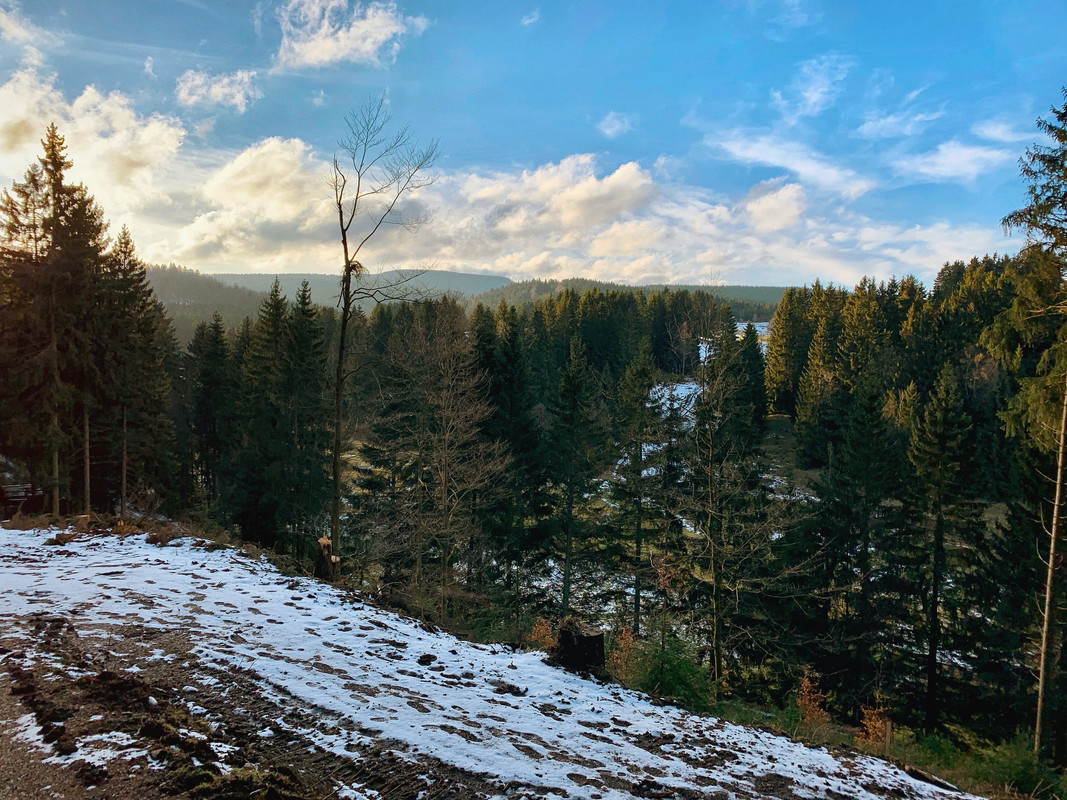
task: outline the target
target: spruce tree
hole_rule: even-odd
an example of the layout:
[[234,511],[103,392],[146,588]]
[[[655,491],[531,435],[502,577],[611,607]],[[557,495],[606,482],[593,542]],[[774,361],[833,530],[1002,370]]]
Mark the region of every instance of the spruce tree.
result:
[[297,533],[313,534],[317,532],[315,522],[323,512],[329,498],[328,461],[329,433],[329,409],[326,380],[328,366],[324,327],[320,313],[312,303],[309,285],[304,280],[289,313],[282,355],[282,378],[281,389],[282,409],[285,414],[285,429],[291,437],[284,468],[285,523]]
[[766,387],[769,406],[774,412],[795,415],[800,381],[808,356],[808,351],[814,331],[808,319],[809,292],[805,289],[794,288],[786,290],[776,309],[771,324],[766,359]]
[[594,376],[588,365],[583,344],[575,335],[571,341],[569,360],[560,378],[557,398],[552,407],[548,441],[552,479],[558,491],[557,509],[560,543],[557,549],[562,560],[560,615],[563,619],[569,615],[576,540],[582,536],[583,528],[576,507],[602,469],[608,450],[608,432],[603,405]]
[[640,635],[642,615],[642,593],[649,570],[646,564],[646,525],[650,514],[646,506],[653,501],[657,477],[654,468],[661,430],[662,412],[655,393],[656,384],[650,346],[647,341],[624,374],[618,386],[616,403],[619,449],[623,457],[617,469],[616,493],[620,498],[624,509],[623,518],[632,530],[632,555],[630,560],[633,577],[633,613],[631,626],[635,635]]
[[236,448],[233,479],[227,502],[229,512],[247,538],[272,547],[287,524],[287,481],[291,475],[288,468],[293,442],[284,396],[284,356],[288,335],[288,304],[276,279],[268,296],[261,304],[256,322],[252,326],[248,343],[243,349],[239,375],[238,428],[234,443]]
[[966,507],[966,476],[962,446],[971,423],[963,408],[954,371],[947,363],[942,369],[926,407],[912,435],[909,456],[924,492],[929,528],[925,550],[927,559],[921,584],[927,587],[923,601],[925,608],[924,632],[926,646],[925,677],[924,726],[929,734],[938,728],[942,707],[939,660],[943,647],[942,638],[945,588],[950,576],[948,554],[950,537],[958,533]]

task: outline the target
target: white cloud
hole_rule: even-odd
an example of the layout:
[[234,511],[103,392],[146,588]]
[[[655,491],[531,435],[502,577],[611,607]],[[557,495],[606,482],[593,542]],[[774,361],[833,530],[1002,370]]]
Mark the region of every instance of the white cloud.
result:
[[[893,275],[915,274],[929,283],[943,262],[1005,248],[999,227],[956,226],[943,222],[908,227],[855,215],[839,203],[812,206],[802,185],[777,179],[759,184],[743,197],[727,202],[696,186],[660,181],[632,162],[602,171],[593,155],[578,154],[525,171],[450,172],[409,200],[433,220],[413,235],[395,227],[380,231],[364,253],[368,268],[434,266],[465,271],[502,273],[517,279],[582,276],[633,283],[703,283],[719,280],[737,283],[802,283],[817,277],[851,286],[866,274],[886,279]],[[271,138],[230,156],[201,181],[194,215],[148,252],[154,257],[217,271],[331,271],[338,259],[334,221],[321,178],[329,169],[302,141]]]
[[744,208],[748,215],[755,230],[762,233],[780,230],[791,227],[799,221],[806,208],[806,201],[803,188],[798,184],[779,181],[769,181],[754,188],[743,203]]
[[336,260],[330,203],[323,180],[328,165],[316,158],[307,144],[299,140],[272,137],[254,144],[237,153],[222,156],[223,161],[199,176],[199,192],[190,184],[183,218],[178,220],[165,237],[145,248],[146,257],[161,261],[175,261],[210,270],[283,271],[298,269],[328,272]]
[[151,198],[165,194],[157,179],[172,163],[184,139],[185,131],[179,120],[156,114],[145,116],[135,111],[131,99],[117,91],[104,95],[93,86],[86,87],[78,97],[68,103],[54,84],[55,76],[43,76],[33,69],[21,69],[0,86],[0,107],[8,109],[0,122],[0,177],[6,185],[15,179],[21,179],[28,165],[39,155],[41,139],[48,124],[54,121],[67,142],[69,157],[75,162],[70,177],[85,183],[109,217],[116,218],[141,207]]
[[178,78],[176,85],[176,96],[179,103],[187,107],[202,105],[220,105],[231,106],[240,113],[245,113],[250,102],[263,96],[261,91],[254,85],[255,71],[243,70],[227,75],[210,76],[205,72],[197,70],[188,70]]
[[1003,143],[1013,143],[1025,141],[1031,141],[1037,138],[1037,133],[1028,131],[1021,131],[1015,128],[1013,124],[997,120],[988,120],[975,124],[971,131],[983,139]]
[[799,75],[792,81],[789,92],[785,95],[777,90],[771,92],[772,102],[788,124],[795,124],[801,117],[816,116],[832,106],[842,91],[842,84],[854,63],[853,59],[840,55],[830,54],[803,62],[800,66]]
[[429,24],[424,16],[402,16],[393,2],[352,3],[348,0],[289,0],[278,12],[283,37],[275,61],[277,68],[321,67],[347,62],[377,66],[394,61],[400,48],[400,40],[405,34],[420,35]]
[[145,74],[153,78],[157,77],[154,71],[154,61],[153,57],[149,56],[145,59],[143,70]]
[[889,138],[909,136],[915,135],[923,131],[928,123],[936,120],[943,116],[943,111],[925,113],[900,112],[886,115],[869,117],[858,129],[858,133],[862,136],[870,138]]
[[633,129],[634,121],[630,115],[623,114],[619,112],[611,111],[596,125],[597,129],[605,136],[610,139],[618,138]]
[[325,196],[325,185],[322,178],[324,166],[315,160],[307,144],[298,139],[283,139],[272,137],[248,147],[214,173],[204,185],[203,195],[216,207],[241,211],[252,217],[275,222],[297,222],[310,212]]
[[36,47],[53,46],[61,42],[58,36],[42,29],[22,17],[16,7],[0,8],[0,38],[19,45]]
[[733,131],[720,136],[709,134],[703,139],[708,146],[724,150],[735,159],[743,163],[783,168],[795,174],[803,181],[819,188],[839,194],[850,199],[855,199],[874,188],[874,182],[860,176],[850,169],[836,165],[799,143],[786,140],[769,134],[751,135],[741,131]]
[[1000,167],[1015,160],[1017,154],[1009,150],[976,145],[968,145],[955,140],[941,143],[935,151],[917,155],[902,157],[895,162],[895,167],[902,173],[919,177],[936,182],[945,181],[955,181],[972,182],[981,174]]
[[522,26],[530,26],[536,24],[540,18],[540,9],[535,9],[522,17],[521,22]]

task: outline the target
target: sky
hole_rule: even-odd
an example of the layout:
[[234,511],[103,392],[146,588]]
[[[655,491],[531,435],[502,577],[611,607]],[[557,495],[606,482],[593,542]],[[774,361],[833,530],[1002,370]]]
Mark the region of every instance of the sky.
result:
[[584,277],[621,282],[792,285],[817,279],[851,287],[862,277],[916,276],[929,285],[943,263],[1022,247],[1021,234],[1006,237],[999,220],[1027,201],[1017,160],[1040,139],[1034,122],[1062,104],[1067,75],[1067,4],[1060,0],[899,0],[893,3],[822,0],[769,0],[508,2],[504,0],[361,2],[354,0],[67,0],[0,0],[0,185],[10,187],[40,153],[45,127],[53,121],[68,143],[72,179],[86,184],[115,230],[127,224],[143,259],[214,272],[336,272],[343,260],[329,177],[349,113],[382,96],[393,120],[421,144],[439,143],[433,184],[411,194],[405,209],[427,217],[417,230],[383,227],[360,254],[369,270],[415,267],[504,275],[513,279]]

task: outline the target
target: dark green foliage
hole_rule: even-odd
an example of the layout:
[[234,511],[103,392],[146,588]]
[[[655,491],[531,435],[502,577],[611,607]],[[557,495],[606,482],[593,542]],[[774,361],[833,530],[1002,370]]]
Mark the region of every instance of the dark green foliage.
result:
[[636,686],[652,695],[670,700],[692,711],[705,712],[709,709],[712,695],[707,674],[696,662],[694,648],[672,629],[669,616],[660,614],[655,618],[648,640],[643,644],[638,661],[640,676]]
[[161,485],[167,476],[168,430],[164,406],[168,389],[162,361],[169,342],[169,323],[151,294],[125,228],[109,252],[103,214],[85,187],[67,182],[66,144],[53,124],[42,141],[44,155],[10,191],[5,191],[0,209],[4,225],[0,331],[3,359],[3,389],[9,434],[0,441],[0,448],[24,462],[33,482],[51,488],[53,512],[59,513],[61,496],[69,499],[68,507],[107,507],[122,494],[122,477],[131,467],[141,485]]
[[556,548],[562,560],[562,575],[560,617],[564,618],[569,614],[572,573],[577,541],[589,532],[575,509],[581,497],[592,489],[592,484],[606,465],[610,443],[606,409],[600,388],[587,360],[583,344],[576,336],[571,342],[569,359],[560,379],[557,397],[552,406],[546,434],[549,467],[554,485],[558,541]]
[[198,501],[205,507],[216,506],[228,478],[228,472],[236,446],[237,378],[222,318],[216,314],[211,323],[198,324],[188,348],[183,371],[188,387],[190,441],[192,458],[188,465]]
[[776,308],[772,324],[766,359],[766,387],[769,406],[775,412],[793,415],[796,409],[801,377],[806,364],[808,349],[815,331],[808,318],[809,292],[805,289],[788,289]]
[[[1029,202],[1024,208],[1008,214],[1002,221],[1006,228],[1023,229],[1034,241],[1039,242],[1061,256],[1067,246],[1067,102],[1059,108],[1051,108],[1052,118],[1037,120],[1038,129],[1053,142],[1049,145],[1037,145],[1027,148],[1026,155],[1021,161],[1022,176],[1030,183],[1027,190]],[[1067,87],[1061,91],[1067,101]]]

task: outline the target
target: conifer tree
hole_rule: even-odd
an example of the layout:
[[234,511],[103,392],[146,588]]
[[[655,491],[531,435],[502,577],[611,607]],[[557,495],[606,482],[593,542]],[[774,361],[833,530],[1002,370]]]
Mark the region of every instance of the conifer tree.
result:
[[766,383],[768,403],[775,412],[795,415],[801,377],[808,357],[808,349],[814,332],[808,320],[809,295],[806,289],[793,288],[786,290],[776,309],[772,320],[766,358]]
[[909,456],[924,491],[929,522],[928,538],[925,549],[927,556],[926,573],[922,582],[926,586],[924,631],[926,643],[924,725],[927,732],[933,732],[938,727],[941,710],[939,659],[942,647],[944,593],[949,576],[948,549],[950,536],[958,532],[966,505],[964,455],[961,449],[971,421],[964,411],[957,384],[957,376],[948,363],[942,369],[928,403],[912,435]]
[[646,522],[650,514],[646,507],[655,495],[656,470],[650,469],[656,462],[654,454],[658,449],[662,415],[655,392],[655,378],[650,346],[646,340],[638,355],[623,375],[617,390],[616,413],[618,420],[618,440],[623,458],[617,470],[618,476],[615,486],[625,508],[624,517],[632,527],[633,618],[631,626],[635,635],[641,633],[643,581],[647,578],[646,553]]
[[218,503],[231,467],[235,444],[236,384],[235,370],[222,317],[216,313],[211,322],[199,324],[189,345],[185,373],[189,382],[190,424],[193,446],[193,471],[201,501],[211,507]]
[[562,564],[560,615],[562,619],[569,615],[576,541],[582,534],[582,525],[576,514],[576,506],[603,467],[608,448],[608,433],[602,401],[598,391],[595,378],[589,367],[581,340],[576,336],[571,339],[570,357],[560,379],[557,398],[553,406],[548,438],[549,458],[554,483],[560,496],[557,504]]
[[269,294],[263,301],[240,360],[234,367],[239,367],[238,429],[234,444],[236,448],[233,479],[228,498],[229,511],[247,538],[272,547],[287,523],[287,498],[289,471],[293,442],[284,390],[284,354],[289,334],[288,325],[289,319],[287,299],[282,295],[279,282],[276,278]]
[[831,322],[825,318],[819,322],[800,381],[796,409],[796,435],[801,454],[806,464],[821,465],[826,464],[830,446],[840,444],[839,438],[845,391],[839,376],[839,359],[836,342],[831,336]]
[[61,473],[62,452],[69,441],[81,442],[81,486],[86,508],[90,501],[89,419],[92,402],[90,392],[97,376],[91,354],[93,288],[103,260],[106,228],[102,213],[84,186],[67,182],[67,173],[73,163],[67,159],[65,142],[54,124],[47,129],[39,164],[28,169],[25,180],[4,193],[0,206],[3,218],[6,257],[10,259],[10,295],[26,308],[22,320],[30,325],[18,347],[26,370],[17,381],[24,399],[31,397],[44,408],[36,438],[43,444],[49,464],[52,512],[59,514],[61,489],[67,484]]
[[329,444],[329,409],[326,396],[327,352],[324,327],[319,312],[313,304],[308,283],[304,280],[290,309],[282,357],[282,408],[286,415],[286,431],[291,434],[291,444],[285,464],[286,510],[286,524],[307,532],[314,532],[313,521],[319,518],[328,499],[327,455]]
[[131,465],[137,478],[145,486],[161,486],[174,473],[170,457],[173,440],[173,428],[168,412],[171,384],[166,368],[168,349],[174,346],[170,320],[148,283],[144,264],[137,256],[130,231],[124,225],[106,256],[100,275],[94,319],[96,331],[94,351],[100,377],[96,387],[104,423],[108,428],[104,437],[111,450],[105,462],[119,465],[118,489],[120,513],[126,513]]

